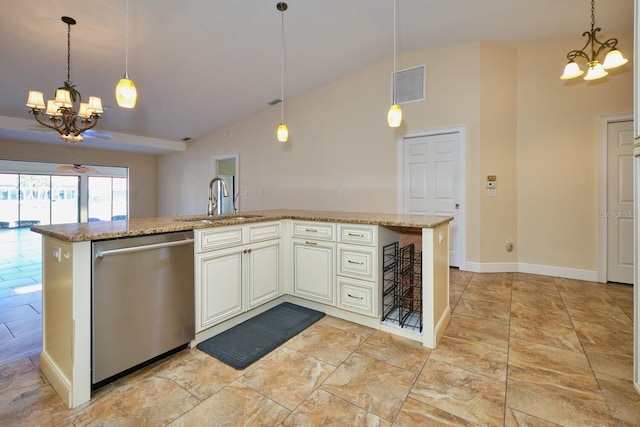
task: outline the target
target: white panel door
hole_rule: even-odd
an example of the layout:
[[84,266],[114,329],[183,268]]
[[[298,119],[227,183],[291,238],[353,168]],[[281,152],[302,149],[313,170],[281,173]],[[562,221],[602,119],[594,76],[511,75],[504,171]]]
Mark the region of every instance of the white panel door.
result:
[[451,266],[459,266],[459,249],[458,223],[456,219],[458,214],[458,152],[460,141],[460,133],[449,133],[443,134],[404,138],[404,213],[408,214],[453,216],[454,220],[450,224],[450,249],[449,260]]
[[634,257],[633,248],[633,223],[634,219],[633,192],[633,121],[609,123],[607,130],[607,219],[607,281],[633,284]]

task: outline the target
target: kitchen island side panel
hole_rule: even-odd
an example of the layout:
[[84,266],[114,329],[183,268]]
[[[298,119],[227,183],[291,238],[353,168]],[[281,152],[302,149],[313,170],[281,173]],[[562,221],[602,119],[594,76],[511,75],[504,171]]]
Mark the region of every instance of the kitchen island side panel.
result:
[[44,236],[43,242],[43,283],[42,292],[43,314],[43,337],[42,352],[40,357],[41,367],[46,376],[69,408],[77,406],[90,399],[90,382],[86,381],[90,374],[90,329],[90,242],[71,243]]
[[423,228],[422,233],[422,253],[423,325],[423,345],[434,350],[448,323],[450,318],[449,293],[449,224],[445,223],[433,228]]

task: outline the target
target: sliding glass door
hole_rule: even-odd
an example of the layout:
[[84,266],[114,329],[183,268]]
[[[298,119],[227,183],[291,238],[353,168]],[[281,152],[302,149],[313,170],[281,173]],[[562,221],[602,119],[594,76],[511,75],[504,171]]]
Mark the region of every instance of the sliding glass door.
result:
[[31,174],[0,174],[0,228],[6,228],[27,227],[38,224],[43,225],[78,222],[79,218],[79,192],[80,178],[75,176],[36,175]]
[[127,178],[88,176],[88,213],[89,221],[112,220],[126,219],[127,215]]
[[[89,221],[126,219],[128,215],[128,181],[126,168],[113,168],[102,167],[102,171],[91,174],[69,174],[57,173],[47,164],[24,163],[34,172],[13,172],[0,169],[0,228],[10,228],[29,227],[36,224],[43,225],[82,222]],[[0,167],[9,162],[0,161]]]

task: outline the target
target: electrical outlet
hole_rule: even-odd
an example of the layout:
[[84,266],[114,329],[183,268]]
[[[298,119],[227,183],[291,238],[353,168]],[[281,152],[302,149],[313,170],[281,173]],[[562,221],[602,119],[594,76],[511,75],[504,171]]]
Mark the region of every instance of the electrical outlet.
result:
[[511,237],[507,237],[506,240],[506,251],[508,252],[512,252],[514,248],[513,240]]

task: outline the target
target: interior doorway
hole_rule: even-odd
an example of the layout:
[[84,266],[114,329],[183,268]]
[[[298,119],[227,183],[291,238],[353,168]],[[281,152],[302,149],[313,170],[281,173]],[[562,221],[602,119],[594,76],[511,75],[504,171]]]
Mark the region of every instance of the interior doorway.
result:
[[239,154],[232,154],[230,155],[216,156],[213,160],[213,176],[221,178],[225,183],[227,187],[229,196],[224,198],[222,194],[219,190],[214,196],[221,205],[221,214],[229,214],[239,212],[240,207],[239,166],[238,162]]
[[599,206],[598,231],[599,251],[598,282],[612,282],[632,284],[634,267],[633,232],[634,211],[633,200],[633,125],[632,114],[626,115],[606,116],[601,118],[598,156],[599,184],[598,192]]
[[466,216],[465,212],[466,198],[466,134],[464,126],[455,128],[439,129],[402,135],[398,152],[399,190],[398,211],[404,214],[453,216],[454,220],[449,225],[450,240],[449,259],[450,266],[466,269],[466,247]]

